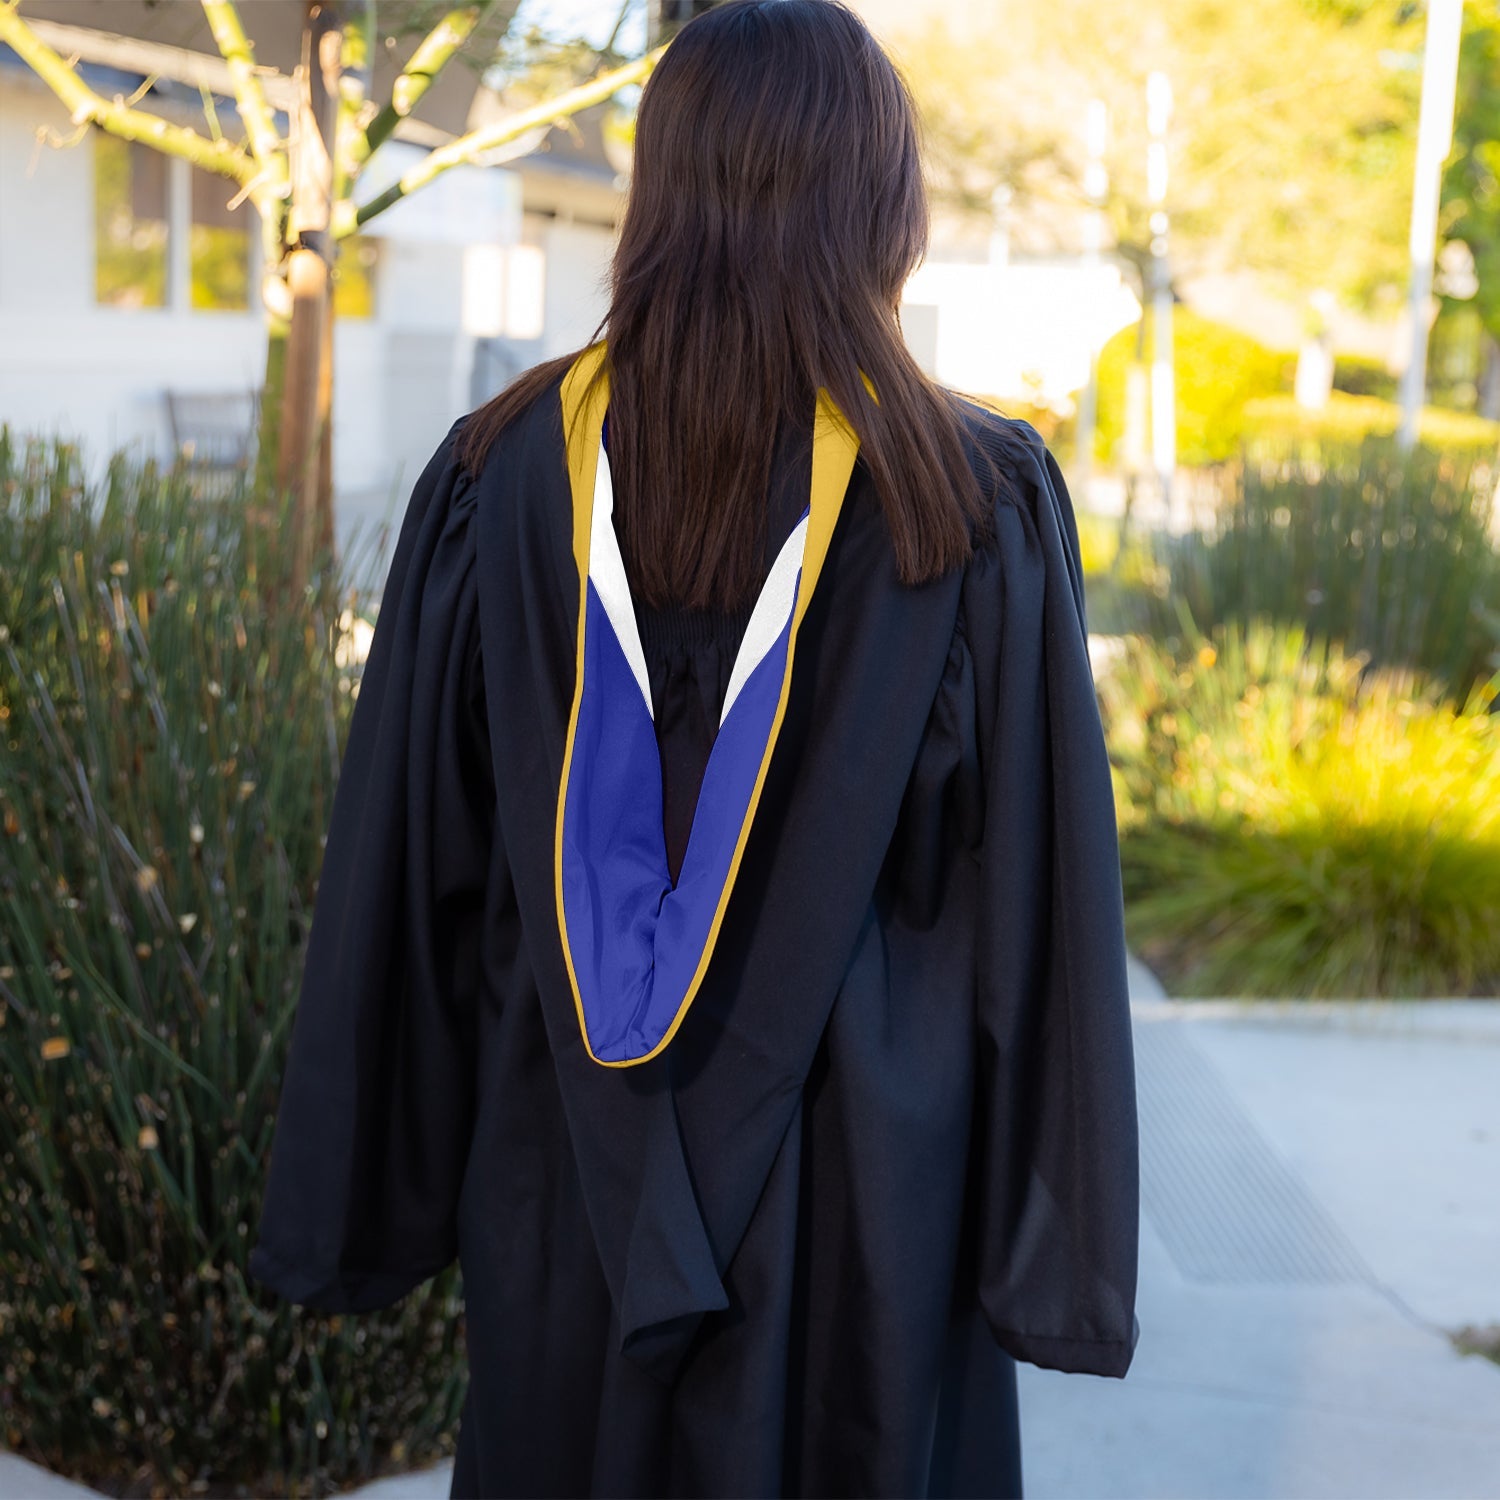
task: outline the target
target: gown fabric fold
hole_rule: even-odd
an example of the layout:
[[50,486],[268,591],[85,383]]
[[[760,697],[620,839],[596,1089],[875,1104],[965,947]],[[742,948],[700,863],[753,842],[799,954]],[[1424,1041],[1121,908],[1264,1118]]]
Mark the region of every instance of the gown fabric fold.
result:
[[[469,1376],[453,1495],[1021,1495],[1014,1362],[1120,1377],[1136,1347],[1137,1135],[1119,867],[1108,764],[1089,671],[1076,526],[1058,465],[1030,425],[966,405],[969,441],[995,455],[1008,479],[969,565],[916,589],[902,585],[866,466],[858,461],[800,633],[784,719],[703,986],[669,1046],[637,1067],[605,1068],[587,1055],[570,987],[555,908],[554,820],[576,668],[577,576],[560,402],[541,398],[502,435],[477,479],[452,460],[456,422],[417,483],[395,548],[335,798],[251,1274],[270,1289],[306,1306],[350,1312],[387,1305],[457,1258],[463,1271]],[[666,841],[674,879],[745,616],[637,609],[661,753]],[[776,447],[766,562],[807,498],[808,448],[791,434]]]

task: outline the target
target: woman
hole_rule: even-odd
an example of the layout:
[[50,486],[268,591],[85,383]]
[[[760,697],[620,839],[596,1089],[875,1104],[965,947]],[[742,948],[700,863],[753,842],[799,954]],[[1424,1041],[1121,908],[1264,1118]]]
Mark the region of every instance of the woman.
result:
[[585,349],[540,366],[453,427],[416,485],[394,554],[334,804],[252,1272],[288,1299],[330,1311],[386,1306],[458,1258],[464,1277],[469,1378],[453,1495],[1020,1495],[1014,1361],[1123,1377],[1136,1344],[1137,1138],[1118,861],[1110,781],[1087,657],[1076,531],[1061,473],[1035,431],[932,384],[907,354],[896,317],[902,283],[926,250],[927,223],[912,106],[899,76],[855,15],[833,0],[729,0],[683,28],[645,87],[608,314]]

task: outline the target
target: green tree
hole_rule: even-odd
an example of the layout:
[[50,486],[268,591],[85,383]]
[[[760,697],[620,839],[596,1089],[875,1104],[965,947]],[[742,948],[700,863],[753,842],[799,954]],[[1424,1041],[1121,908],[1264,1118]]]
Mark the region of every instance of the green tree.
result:
[[994,187],[1010,186],[1016,215],[1049,220],[1084,209],[1084,114],[1089,98],[1103,98],[1110,114],[1108,220],[1122,255],[1141,266],[1150,240],[1146,175],[1145,79],[1150,70],[1164,70],[1173,84],[1174,108],[1167,140],[1173,266],[1177,271],[1253,267],[1286,294],[1327,287],[1358,307],[1397,306],[1406,282],[1406,245],[1420,76],[1412,54],[1422,44],[1419,8],[1384,0],[1261,0],[1250,6],[1222,0],[1161,0],[1148,7],[1122,7],[1099,0],[1057,0],[1044,8],[1003,0],[985,11],[986,29],[969,32],[945,21],[895,35],[892,43],[923,109],[935,202],[961,216],[987,216]]

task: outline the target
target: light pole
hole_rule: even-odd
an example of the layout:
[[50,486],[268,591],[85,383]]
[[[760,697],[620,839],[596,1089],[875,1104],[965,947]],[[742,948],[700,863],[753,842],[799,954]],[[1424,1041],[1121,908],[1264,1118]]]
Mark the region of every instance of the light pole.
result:
[[1168,169],[1165,136],[1172,109],[1172,89],[1164,72],[1152,71],[1147,79],[1147,108],[1148,130],[1147,167],[1148,200],[1152,206],[1150,221],[1151,280],[1153,296],[1154,344],[1151,378],[1152,451],[1165,519],[1171,521],[1173,476],[1175,468],[1175,401],[1172,342],[1172,302],[1168,261],[1168,217],[1165,209]]
[[1402,417],[1398,435],[1399,446],[1408,450],[1415,445],[1419,413],[1425,400],[1428,339],[1427,303],[1431,294],[1442,168],[1451,147],[1463,5],[1463,0],[1428,0],[1419,124],[1409,248],[1411,263],[1409,308],[1410,354],[1400,387]]
[[[1108,173],[1104,161],[1108,130],[1107,108],[1104,99],[1095,98],[1090,101],[1086,119],[1086,140],[1088,156],[1084,180],[1085,193],[1091,205],[1085,221],[1084,263],[1091,294],[1098,281],[1097,268],[1100,264],[1105,228],[1103,205],[1108,189]],[[1081,504],[1087,506],[1097,417],[1098,347],[1091,319],[1088,334],[1089,368],[1079,407],[1073,488]]]
[[1001,267],[1008,265],[1010,258],[1010,219],[1013,191],[1007,183],[1002,182],[996,185],[991,194],[991,231],[989,249],[989,262],[992,266]]

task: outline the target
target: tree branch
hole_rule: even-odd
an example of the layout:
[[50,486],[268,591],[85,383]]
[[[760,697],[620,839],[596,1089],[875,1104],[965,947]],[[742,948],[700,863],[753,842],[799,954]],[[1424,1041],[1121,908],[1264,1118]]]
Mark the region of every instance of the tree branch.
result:
[[360,135],[355,137],[350,150],[351,175],[357,171],[374,151],[412,111],[445,66],[467,41],[494,0],[475,0],[475,2],[448,12],[433,30],[422,40],[393,84],[391,98]]
[[622,0],[621,6],[607,42],[602,50],[607,55],[613,52],[618,38],[635,0]]
[[357,0],[347,7],[342,30],[337,114],[334,131],[334,172],[332,192],[335,205],[346,199],[363,158],[357,159],[355,153],[363,139],[361,121],[368,104],[375,33],[375,0]]
[[286,159],[274,123],[274,118],[259,77],[254,70],[253,50],[247,38],[232,0],[201,0],[202,7],[219,50],[230,72],[239,113],[246,127],[251,153],[262,175],[276,185],[278,197],[284,192],[288,180]]
[[250,187],[257,175],[254,162],[239,148],[224,140],[212,141],[191,130],[129,106],[119,99],[110,102],[94,92],[62,57],[40,40],[17,14],[16,0],[0,0],[0,41],[8,44],[69,110],[74,125],[92,123],[121,138],[140,142]]
[[626,85],[646,79],[666,49],[665,43],[640,58],[552,98],[468,134],[434,150],[393,185],[359,209],[352,219],[334,227],[336,237],[343,238],[395,203],[426,185],[446,170],[470,161],[536,127],[562,119],[609,98]]

